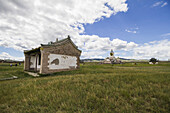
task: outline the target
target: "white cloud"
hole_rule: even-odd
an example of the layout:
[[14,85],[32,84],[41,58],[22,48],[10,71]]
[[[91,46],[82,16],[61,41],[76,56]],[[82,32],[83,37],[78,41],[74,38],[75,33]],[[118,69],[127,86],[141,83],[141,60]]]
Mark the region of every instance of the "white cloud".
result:
[[132,30],[125,29],[126,32],[132,33],[136,34],[138,32],[136,30],[132,31]]
[[[125,29],[126,32],[136,34],[138,32],[139,28],[140,27],[135,27],[131,28]],[[136,25],[135,24],[135,26],[136,26]]]
[[21,57],[16,57],[12,56],[5,52],[2,52],[0,55],[0,59],[7,60],[7,59],[14,60],[21,61],[25,58]]
[[154,7],[160,6],[163,7],[165,6],[169,3],[166,2],[160,1],[155,3],[151,6]]
[[121,40],[116,38],[117,39],[110,40],[110,38],[108,37],[100,37],[96,35],[88,36],[90,35],[81,35],[77,38],[73,38],[73,40],[76,44],[77,42],[78,47],[82,48],[83,52],[82,56],[80,57],[84,58],[88,57],[89,58],[93,58],[95,55],[98,59],[99,56],[101,59],[101,56],[105,56],[107,52],[111,50],[112,48],[115,52],[117,50],[121,50],[128,51],[132,49],[133,48],[138,46],[137,44],[133,42],[129,42]]
[[155,7],[160,5],[164,2],[162,1],[160,1],[155,3],[151,6],[154,7]]
[[169,3],[165,2],[160,6],[163,7],[167,5]]
[[[83,49],[85,53],[81,54],[92,54],[101,49],[101,51],[108,50],[110,49],[110,47],[117,49],[122,49],[133,46],[133,44],[128,42],[120,40],[119,39],[111,40],[107,37],[107,38],[100,37],[95,35],[89,36],[91,35],[79,35],[85,31],[83,24],[92,24],[95,22],[100,21],[104,17],[108,18],[112,15],[114,15],[120,12],[126,12],[128,9],[127,5],[126,0],[111,0],[113,1],[107,0],[3,0],[5,1],[0,0],[0,46],[11,48],[22,51],[28,49],[34,48],[40,45],[40,43],[46,43],[50,41],[55,41],[56,38],[62,39],[67,37],[67,35],[70,35],[73,41],[78,45],[80,49]],[[116,46],[111,46],[116,43]],[[121,41],[124,42],[122,46]]]
[[96,35],[88,36],[90,35],[82,35],[84,36],[80,36],[77,40],[73,41],[79,44],[78,46],[82,48],[83,52],[81,56],[81,58],[99,58],[103,57],[102,58],[106,56],[108,52],[112,49],[115,51],[119,50],[128,51],[129,51],[138,46],[137,44],[133,42],[129,42],[118,39],[109,40],[111,39],[107,37],[100,37]]
[[109,18],[110,16],[119,12],[126,12],[128,9],[126,2],[126,0],[112,0],[114,1],[106,0],[0,0],[0,46],[12,48],[23,51],[25,49],[30,49],[36,47],[41,43],[46,43],[50,41],[54,41],[56,37],[60,39],[67,37],[65,36],[70,35],[73,37],[79,37],[79,34],[84,32],[84,28],[83,24],[87,24],[87,23],[91,24],[98,21],[104,17]]
[[[69,35],[71,36],[73,41],[83,50],[82,58],[98,57],[100,58],[106,54],[111,49],[115,50],[128,51],[133,51],[134,55],[132,57],[140,58],[144,58],[148,56],[149,59],[151,56],[158,55],[155,53],[159,53],[160,58],[166,58],[169,54],[167,48],[169,49],[169,42],[164,42],[166,46],[162,45],[163,41],[157,41],[153,45],[149,43],[145,44],[147,45],[140,46],[133,42],[129,42],[121,40],[117,38],[112,40],[108,37],[100,37],[96,35],[80,35],[80,33],[83,33],[85,29],[83,25],[88,23],[92,24],[99,21],[104,17],[108,18],[112,15],[114,15],[120,12],[126,12],[128,9],[127,5],[126,0],[0,0],[0,46],[11,48],[22,51],[26,49],[30,49],[39,46],[40,43],[46,43],[50,41],[55,41],[56,38],[62,39]],[[14,57],[4,52],[0,54],[0,58],[13,59],[24,59],[22,58]],[[137,33],[137,29],[126,30],[128,31],[132,31],[132,33]],[[155,51],[153,52],[149,53],[149,49]],[[155,49],[158,51],[153,50]]]
[[137,47],[135,47],[132,51],[132,55],[127,57],[127,58],[142,59],[149,59],[153,57],[157,58],[161,60],[166,60],[170,58],[170,41],[166,39],[166,40],[157,41],[153,41],[149,43],[143,44],[145,45],[141,45]]
[[[85,49],[82,54],[81,57],[82,58],[104,58],[108,56],[109,56],[109,54],[108,52],[112,49],[114,50],[116,58],[117,57],[123,57],[133,59],[149,59],[153,57],[154,57],[160,60],[165,60],[170,59],[170,41],[166,39],[166,40],[155,41],[151,41],[151,42],[139,45],[138,45],[133,42],[129,42],[123,41],[119,39],[114,39],[109,41],[109,39],[107,38],[103,38],[103,40],[99,40],[99,41],[94,43],[90,43],[90,45],[86,46],[91,48],[83,48]],[[89,42],[93,42],[92,37],[91,37],[89,41],[88,39],[84,42],[88,43]],[[108,46],[106,46],[102,48],[102,46],[97,46],[100,45],[102,43]],[[97,38],[96,36],[95,38]],[[84,47],[86,47],[85,45]]]
[[82,59],[95,58],[103,58],[103,55],[107,53],[107,51],[86,51],[82,53],[81,57]]
[[170,33],[167,33],[160,36],[165,37],[170,36]]

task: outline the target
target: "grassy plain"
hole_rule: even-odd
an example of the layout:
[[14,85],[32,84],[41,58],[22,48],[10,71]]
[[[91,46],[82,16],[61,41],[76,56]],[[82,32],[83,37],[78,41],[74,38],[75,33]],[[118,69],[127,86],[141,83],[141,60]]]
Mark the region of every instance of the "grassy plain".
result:
[[0,112],[54,112],[170,112],[170,63],[161,63],[157,65],[150,65],[146,63],[138,63],[135,65],[131,63],[121,64],[112,65],[106,64],[101,65],[96,63],[86,63],[85,65],[81,65],[80,69],[72,71],[64,72],[59,72],[54,74],[46,75],[36,78],[31,77],[23,72],[23,66],[12,67],[6,66],[0,66],[0,78],[13,76],[17,76],[20,78],[14,80],[0,81]]
[[10,67],[10,63],[1,63],[0,66],[0,79],[7,78],[11,77],[16,76],[20,78],[24,78],[29,77],[29,78],[31,77],[27,75],[29,74],[24,73],[23,68],[23,64],[19,66],[20,65],[16,66],[13,65],[15,65],[14,62],[12,67]]

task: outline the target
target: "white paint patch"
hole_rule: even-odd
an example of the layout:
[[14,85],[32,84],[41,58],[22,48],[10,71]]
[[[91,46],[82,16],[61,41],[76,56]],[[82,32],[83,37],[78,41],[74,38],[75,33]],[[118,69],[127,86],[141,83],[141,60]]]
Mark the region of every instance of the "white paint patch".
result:
[[[47,57],[49,58],[48,64],[49,63],[48,67],[50,68],[48,69],[69,69],[74,67],[75,69],[77,66],[77,57],[73,56],[63,55],[55,54],[51,54]],[[58,65],[57,65],[53,63],[52,62],[56,59],[58,59],[59,62]]]

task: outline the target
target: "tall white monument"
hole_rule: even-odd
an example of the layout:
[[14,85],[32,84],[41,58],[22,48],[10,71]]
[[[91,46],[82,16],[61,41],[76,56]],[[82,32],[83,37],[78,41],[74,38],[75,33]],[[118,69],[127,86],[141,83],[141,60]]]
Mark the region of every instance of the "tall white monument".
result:
[[102,62],[105,64],[119,63],[121,63],[120,59],[117,59],[115,58],[113,50],[111,48],[110,57],[104,58],[106,59]]

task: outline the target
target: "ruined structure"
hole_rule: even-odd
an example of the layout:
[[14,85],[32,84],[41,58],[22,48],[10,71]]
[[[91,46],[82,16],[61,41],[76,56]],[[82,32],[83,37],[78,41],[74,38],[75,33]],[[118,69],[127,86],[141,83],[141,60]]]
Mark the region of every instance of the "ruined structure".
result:
[[78,48],[72,41],[68,35],[68,38],[58,41],[58,39],[56,39],[56,42],[51,42],[47,44],[41,44],[41,46],[37,48],[30,50],[25,50],[24,53],[25,57],[24,70],[27,71],[33,71],[38,72],[42,74],[52,73],[55,72],[71,70],[78,69],[79,67],[79,58],[81,54],[81,52]]

